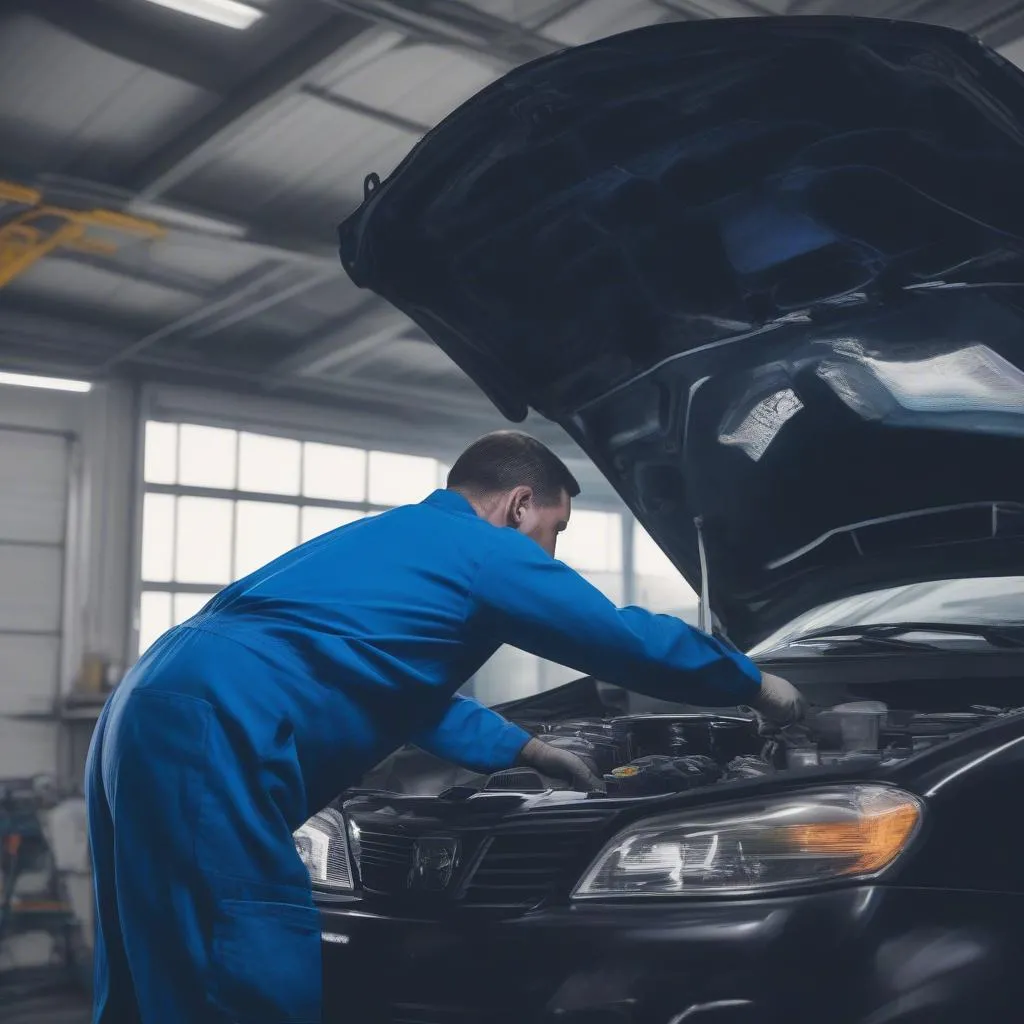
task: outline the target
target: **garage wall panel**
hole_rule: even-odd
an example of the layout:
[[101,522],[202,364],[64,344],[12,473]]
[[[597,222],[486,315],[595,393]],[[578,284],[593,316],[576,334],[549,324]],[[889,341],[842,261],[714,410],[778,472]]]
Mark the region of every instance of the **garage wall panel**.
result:
[[0,633],[59,633],[61,622],[63,548],[51,547],[25,546],[19,542],[9,543],[0,534]]
[[24,713],[42,713],[51,710],[55,698],[60,656],[60,645],[57,638],[46,636],[31,636],[23,634],[0,634],[0,715]]
[[12,430],[0,430],[0,541],[38,542],[63,545],[66,527],[67,476],[67,442],[63,437]]
[[59,692],[65,595],[65,566],[71,446],[68,434],[0,427],[0,777],[20,777],[40,773],[54,775],[58,770],[58,727],[55,721],[22,717],[52,713]]
[[25,721],[0,717],[0,778],[27,778],[36,775],[52,776],[56,775],[58,731],[55,723],[39,721]]

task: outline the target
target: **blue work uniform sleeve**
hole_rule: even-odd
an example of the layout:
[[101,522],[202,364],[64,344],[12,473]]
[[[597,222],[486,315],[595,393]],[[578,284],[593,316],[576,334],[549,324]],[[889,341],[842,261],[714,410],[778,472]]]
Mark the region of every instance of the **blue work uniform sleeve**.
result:
[[746,656],[673,616],[654,614],[637,607],[618,608],[573,569],[547,555],[537,543],[508,528],[499,531],[494,551],[480,566],[474,585],[474,600],[481,627],[490,630],[493,639],[642,694],[670,701],[722,707],[747,703],[755,698],[760,686],[761,672]]
[[413,738],[411,742],[437,757],[454,762],[472,770],[489,773],[511,767],[525,744],[531,737],[525,730],[503,718],[500,714],[469,698],[456,695],[452,699],[439,723]]

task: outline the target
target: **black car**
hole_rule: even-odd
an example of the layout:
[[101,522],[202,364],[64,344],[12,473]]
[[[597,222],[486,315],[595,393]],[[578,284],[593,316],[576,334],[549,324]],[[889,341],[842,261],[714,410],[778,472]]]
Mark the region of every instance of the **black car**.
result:
[[346,270],[414,319],[514,421],[534,409],[565,427],[702,597],[702,612],[733,643],[802,688],[813,705],[805,729],[767,735],[742,711],[653,706],[588,678],[504,708],[550,742],[571,746],[607,778],[608,795],[577,794],[524,769],[477,777],[410,749],[400,751],[296,834],[323,909],[327,1020],[414,1022],[619,1022],[627,1024],[1020,1022],[1024,1016],[1024,862],[1018,812],[1024,775],[1024,505],[1024,77],[1002,58],[963,34],[919,24],[828,18],[747,19],[662,25],[602,41],[526,65],[471,99],[425,138],[387,181],[369,177],[364,205],[340,228]]

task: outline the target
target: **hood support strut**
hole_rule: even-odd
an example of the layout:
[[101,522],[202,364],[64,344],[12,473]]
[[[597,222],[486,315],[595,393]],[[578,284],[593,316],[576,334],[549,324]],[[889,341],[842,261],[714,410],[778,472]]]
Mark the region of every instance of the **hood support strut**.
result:
[[694,519],[696,533],[701,574],[701,585],[700,600],[698,610],[698,629],[710,635],[713,631],[711,622],[710,599],[710,590],[707,557],[703,529],[703,517],[699,516]]

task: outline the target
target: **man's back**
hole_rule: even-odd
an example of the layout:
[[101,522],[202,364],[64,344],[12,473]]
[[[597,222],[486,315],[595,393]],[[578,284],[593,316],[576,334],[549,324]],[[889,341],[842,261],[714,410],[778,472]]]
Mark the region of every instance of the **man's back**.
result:
[[325,684],[356,687],[365,677],[395,688],[421,685],[435,688],[470,675],[495,649],[492,643],[465,645],[464,629],[475,575],[499,538],[499,531],[478,517],[466,500],[454,492],[438,491],[420,504],[401,507],[348,525],[303,545],[225,589],[187,624],[226,636],[261,653],[267,660],[303,675],[316,665],[329,667]]
[[296,548],[222,591],[198,614],[159,640],[129,675],[125,689],[140,687],[188,694],[210,702],[242,735],[269,743],[280,722],[288,722],[310,798],[314,803],[350,784],[386,754],[442,719],[455,691],[487,660],[499,644],[484,632],[469,628],[474,579],[503,533],[478,517],[464,497],[440,490],[420,504],[400,508],[348,525]]

